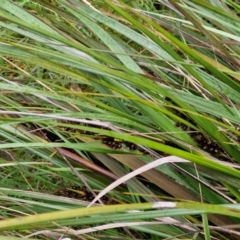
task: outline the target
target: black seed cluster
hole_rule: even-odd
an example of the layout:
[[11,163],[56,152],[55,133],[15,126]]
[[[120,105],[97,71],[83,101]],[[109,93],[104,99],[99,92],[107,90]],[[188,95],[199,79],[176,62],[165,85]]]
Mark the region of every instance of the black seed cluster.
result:
[[[77,130],[73,128],[64,127],[64,130],[69,132],[73,132],[73,133],[77,131],[81,133],[81,134],[88,135],[95,135],[93,134],[95,133],[84,130],[81,130],[77,129]],[[74,121],[65,120],[61,120],[62,123],[64,123],[78,125],[90,127],[93,127],[90,125],[85,123],[81,123]],[[88,118],[87,120],[89,120]]]
[[127,141],[117,140],[116,140],[112,137],[106,137],[102,138],[102,143],[113,149],[120,149],[124,146],[130,150],[131,151],[135,151],[137,150],[145,154],[146,153],[147,153],[146,151],[139,147],[135,144]]
[[132,151],[139,150],[141,152],[142,152],[144,151],[135,144],[130,142],[126,142],[126,140],[124,143],[127,148],[130,148],[128,149]]
[[[114,139],[113,137],[105,136],[100,136],[94,133],[88,131],[64,127],[63,126],[63,130],[68,132],[72,132],[73,133],[77,131],[78,132],[85,135],[90,135],[95,137],[95,139],[99,139],[103,142],[102,143],[113,149],[120,149],[124,146],[130,150],[131,151],[139,150],[141,152],[146,152],[140,148],[135,144],[130,142],[119,140]],[[45,129],[41,129],[41,132],[39,132],[43,136],[51,142],[61,142],[62,140],[55,134]],[[79,122],[74,122],[66,120],[61,120],[62,123],[70,123],[85,126],[92,126],[88,124],[77,123]],[[31,123],[31,130],[35,129],[38,133],[37,126],[33,126]],[[99,128],[107,130],[108,129],[100,126]]]
[[180,123],[181,124],[175,124],[179,127],[181,127],[184,131],[188,130],[189,131],[189,135],[195,140],[199,148],[211,154],[215,154],[215,155],[224,153],[225,155],[225,152],[222,147],[218,145],[216,141],[206,138],[202,133],[198,132],[197,132],[193,129],[192,129],[185,125]]
[[120,141],[115,141],[113,137],[106,137],[102,139],[102,143],[113,149],[121,149],[122,147],[122,142]]
[[219,154],[224,152],[224,151],[215,141],[206,139],[201,133],[197,133],[195,137],[195,139],[198,145],[198,147],[211,154]]
[[[186,125],[180,122],[178,122],[177,121],[176,126],[181,128],[184,131],[189,132],[189,134],[196,142],[199,148],[211,154],[216,154],[214,155],[223,154],[225,155],[226,153],[221,146],[218,145],[216,141],[206,138],[202,133],[198,132]],[[192,119],[189,119],[188,116],[176,110],[174,110],[175,114],[176,114],[183,119],[187,121],[193,125],[195,125],[195,124]],[[175,103],[170,99],[168,98],[164,99],[170,102],[175,105]]]

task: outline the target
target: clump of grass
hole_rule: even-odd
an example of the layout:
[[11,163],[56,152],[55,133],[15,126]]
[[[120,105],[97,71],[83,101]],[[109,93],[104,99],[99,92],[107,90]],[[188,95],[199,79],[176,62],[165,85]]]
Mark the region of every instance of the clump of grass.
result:
[[239,95],[240,90],[239,79],[239,6],[233,2],[207,1],[203,2],[195,1],[133,1],[124,3],[116,1],[49,1],[0,1],[1,27],[1,75],[0,79],[1,99],[0,151],[1,163],[0,197],[3,204],[0,225],[2,236],[19,238],[26,237],[45,239],[59,239],[66,237],[73,239],[187,239],[238,239],[239,209],[239,144],[240,140]]

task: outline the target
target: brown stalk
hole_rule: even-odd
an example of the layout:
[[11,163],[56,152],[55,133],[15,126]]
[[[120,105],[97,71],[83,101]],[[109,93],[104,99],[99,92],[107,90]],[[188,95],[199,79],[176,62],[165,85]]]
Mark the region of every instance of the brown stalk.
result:
[[113,180],[117,180],[118,178],[116,175],[109,171],[104,169],[105,168],[100,167],[93,163],[85,159],[74,153],[73,153],[66,149],[60,147],[56,147],[58,148],[55,148],[58,152],[66,157],[70,158],[70,159],[79,164],[93,171],[101,174]]
[[[111,172],[101,167],[100,167],[93,163],[81,157],[75,153],[73,153],[70,151],[64,148],[58,147],[56,147],[57,152],[63,155],[64,156],[69,158],[78,164],[87,168],[93,171],[101,174],[107,177],[112,180],[117,180],[118,178],[118,176]],[[45,140],[47,139],[45,135],[40,131],[36,131],[36,130],[33,131],[22,125],[20,126],[22,127],[29,132]]]

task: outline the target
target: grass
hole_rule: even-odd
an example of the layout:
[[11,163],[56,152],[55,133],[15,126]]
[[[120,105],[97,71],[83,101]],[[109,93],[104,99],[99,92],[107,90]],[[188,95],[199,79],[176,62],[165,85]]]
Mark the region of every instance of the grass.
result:
[[84,1],[68,0],[6,1],[0,0],[0,39],[1,70],[0,81],[1,98],[0,123],[0,196],[1,202],[0,239],[18,239],[27,237],[31,239],[195,239],[239,239],[239,198],[240,125],[239,44],[240,29],[239,6],[233,1],[167,1],[163,3],[156,1]]

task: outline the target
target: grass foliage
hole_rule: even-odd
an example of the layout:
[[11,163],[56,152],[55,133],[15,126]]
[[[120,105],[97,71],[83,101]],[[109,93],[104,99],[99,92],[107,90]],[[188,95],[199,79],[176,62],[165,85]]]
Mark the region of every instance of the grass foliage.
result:
[[0,239],[18,239],[26,237],[30,239],[171,239],[239,239],[240,209],[240,173],[239,169],[240,155],[240,20],[240,9],[238,1],[229,0],[223,1],[216,0],[122,1],[101,0],[97,1],[59,0],[20,0],[16,1],[0,0],[0,67],[1,71],[0,80],[0,162],[0,196],[1,202]]

